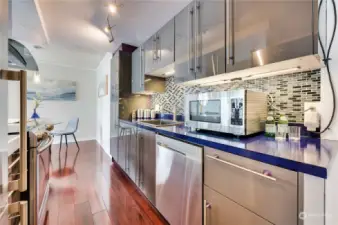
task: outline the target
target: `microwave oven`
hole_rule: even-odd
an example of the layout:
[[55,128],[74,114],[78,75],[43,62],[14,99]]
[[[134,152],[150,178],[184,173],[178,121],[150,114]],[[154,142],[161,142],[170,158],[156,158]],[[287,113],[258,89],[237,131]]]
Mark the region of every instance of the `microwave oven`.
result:
[[237,90],[218,92],[211,92],[185,95],[185,124],[193,129],[191,130],[207,130],[243,136],[249,135],[264,131],[264,122],[267,116],[267,95],[266,93],[242,89],[241,90]]

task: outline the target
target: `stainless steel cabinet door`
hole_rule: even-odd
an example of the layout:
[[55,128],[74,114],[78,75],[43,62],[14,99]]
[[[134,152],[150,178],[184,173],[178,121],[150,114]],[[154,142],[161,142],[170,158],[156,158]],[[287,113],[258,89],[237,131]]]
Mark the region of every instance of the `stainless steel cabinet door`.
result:
[[119,134],[117,146],[118,147],[117,152],[117,159],[116,161],[123,170],[125,171],[126,167],[126,155],[127,147],[126,145],[128,141],[128,136],[126,136],[123,132],[122,128],[119,128]]
[[156,35],[155,35],[150,38],[144,43],[144,58],[145,68],[144,70],[145,74],[151,74],[151,72],[155,69],[156,59]]
[[196,79],[194,68],[194,57],[195,51],[194,46],[194,16],[195,12],[194,5],[194,0],[178,14],[175,17],[175,65],[174,63],[175,71],[175,82],[178,83]]
[[144,89],[144,74],[142,68],[143,67],[142,62],[143,64],[142,54],[143,52],[142,47],[138,47],[132,54],[132,93],[134,94],[142,92]]
[[196,55],[195,67],[196,73],[196,79],[215,75],[225,73],[225,0],[196,0],[195,26],[196,40],[195,39]]
[[155,182],[156,160],[156,152],[155,133],[146,130],[142,130],[139,134],[139,147],[140,145],[139,154],[139,160],[140,164],[139,173],[139,187],[144,194],[148,199],[150,201],[155,205]]
[[227,72],[258,66],[312,54],[317,51],[316,28],[313,23],[313,12],[317,14],[317,6],[312,4],[312,0],[296,1],[280,1],[276,0],[266,1],[261,0],[247,1],[241,1],[229,0],[227,6],[228,12],[226,25],[227,29],[227,43],[229,51],[227,57]]
[[126,169],[127,173],[131,180],[133,180],[136,184],[137,178],[138,167],[137,154],[137,146],[138,148],[137,141],[137,135],[136,128],[132,127],[132,132],[130,136],[130,142],[129,146],[130,146],[127,157],[127,167]]
[[227,198],[215,191],[211,189],[207,186],[204,186],[204,200],[205,198],[204,205],[204,225],[272,225],[272,224],[250,211],[233,201]]
[[175,34],[174,25],[174,19],[172,19],[163,27],[158,31],[157,36],[157,60],[156,69],[160,69],[165,67],[173,63],[174,61],[174,38]]

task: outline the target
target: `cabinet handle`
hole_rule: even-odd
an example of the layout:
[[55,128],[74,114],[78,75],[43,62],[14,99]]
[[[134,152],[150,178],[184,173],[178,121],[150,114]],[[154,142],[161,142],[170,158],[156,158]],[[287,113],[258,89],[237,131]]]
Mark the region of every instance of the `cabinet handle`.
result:
[[235,17],[234,19],[235,15],[235,5],[234,0],[230,0],[231,4],[231,26],[232,30],[231,35],[232,33],[231,37],[232,41],[231,40],[232,47],[231,49],[232,53],[230,57],[231,62],[232,60],[232,65],[236,64],[235,63],[235,27],[234,29],[235,23],[234,25]]
[[210,209],[211,209],[211,204],[208,203],[207,200],[204,200],[204,219],[203,217],[204,221],[203,225],[207,225],[207,210]]
[[226,0],[225,4],[226,18],[226,26],[225,24],[226,30],[225,44],[226,46],[226,64],[229,65],[231,59],[231,64],[234,64],[234,17],[233,10],[234,12],[234,4],[231,3],[233,3],[232,0]]
[[157,48],[157,44],[156,37],[153,37],[153,61],[156,61],[157,57],[156,48]]
[[172,148],[165,144],[163,144],[159,142],[157,142],[157,146],[158,145],[172,151],[180,154],[185,156],[186,154],[177,150]]
[[196,17],[195,26],[196,37],[195,44],[195,72],[196,72],[200,71],[201,67],[200,63],[201,51],[201,32],[200,23],[201,17],[200,10],[201,6],[199,1],[197,1],[196,4]]
[[143,56],[144,52],[143,48],[141,48],[140,53],[140,60],[141,58],[140,63],[141,72],[140,83],[140,87],[142,88],[144,84],[142,81],[144,80],[144,75],[145,77],[144,73],[144,69],[143,62],[144,58]]
[[156,53],[157,59],[161,60],[161,40],[158,34],[157,35],[156,39],[157,41],[157,48]]
[[235,164],[224,160],[219,159],[219,156],[217,155],[214,156],[206,155],[206,157],[228,165],[241,170],[251,173],[256,175],[273,181],[277,181],[278,180],[274,177],[257,172],[252,170]]
[[189,69],[189,73],[193,71],[194,71],[194,61],[192,57],[193,54],[194,56],[194,50],[193,46],[194,40],[194,26],[193,24],[194,10],[192,7],[189,12],[189,28],[188,43],[189,47],[188,49],[189,55],[188,53]]

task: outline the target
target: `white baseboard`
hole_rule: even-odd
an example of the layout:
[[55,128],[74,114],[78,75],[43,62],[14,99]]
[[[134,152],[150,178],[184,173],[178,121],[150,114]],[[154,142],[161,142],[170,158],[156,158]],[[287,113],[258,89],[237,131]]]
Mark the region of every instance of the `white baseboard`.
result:
[[[78,142],[84,141],[88,141],[95,140],[97,141],[95,137],[82,138],[78,138],[76,137]],[[54,144],[60,144],[60,136],[55,136],[53,143]],[[68,140],[67,138],[68,143],[75,143],[75,141],[72,136],[68,136]],[[65,143],[65,137],[62,138],[62,143]]]

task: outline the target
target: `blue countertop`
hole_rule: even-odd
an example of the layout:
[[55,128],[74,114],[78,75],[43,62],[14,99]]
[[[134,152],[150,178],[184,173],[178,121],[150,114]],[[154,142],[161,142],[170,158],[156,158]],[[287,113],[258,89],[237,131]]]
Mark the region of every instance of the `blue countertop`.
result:
[[299,142],[287,141],[277,141],[273,138],[266,137],[262,134],[257,136],[238,139],[233,137],[221,137],[191,132],[189,128],[183,126],[157,127],[149,126],[132,121],[120,120],[123,122],[145,129],[170,137],[183,140],[195,144],[209,147],[251,159],[280,167],[294,171],[312,175],[315,176],[326,179],[332,162],[338,151],[338,141],[334,141],[311,138],[302,138]]

